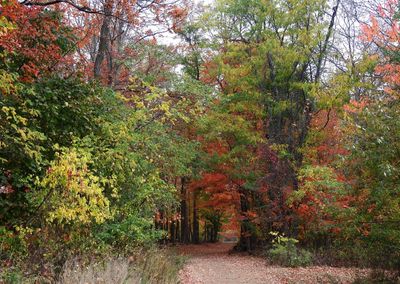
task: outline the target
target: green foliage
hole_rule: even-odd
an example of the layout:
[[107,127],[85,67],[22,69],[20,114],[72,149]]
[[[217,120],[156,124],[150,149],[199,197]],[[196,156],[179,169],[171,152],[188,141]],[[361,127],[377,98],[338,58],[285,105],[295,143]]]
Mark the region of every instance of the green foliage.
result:
[[105,110],[105,101],[100,100],[108,95],[106,90],[92,84],[85,83],[77,79],[71,78],[66,80],[59,78],[51,78],[32,85],[24,85],[20,83],[15,84],[18,88],[18,92],[0,99],[0,115],[1,119],[0,126],[1,133],[0,152],[0,178],[2,186],[8,188],[9,194],[0,197],[2,223],[17,224],[31,212],[32,206],[27,198],[26,192],[35,189],[37,185],[37,178],[41,179],[50,163],[55,159],[55,154],[60,147],[72,147],[74,140],[98,131],[99,115],[99,110]]
[[17,232],[9,230],[8,229],[4,227],[0,227],[0,259],[9,259],[16,258],[27,253],[27,246],[24,240],[24,235],[26,234],[18,234]]
[[[326,36],[330,34],[327,18],[329,4],[326,0],[298,1],[219,0],[206,16],[208,21],[217,55],[213,59],[213,65],[207,70],[218,83],[221,90],[221,106],[235,121],[235,125],[231,127],[230,120],[224,117],[222,121],[237,133],[258,133],[261,138],[237,148],[242,158],[249,154],[250,158],[239,159],[232,155],[240,170],[236,177],[246,181],[244,194],[253,208],[265,220],[256,225],[265,233],[272,229],[285,230],[292,208],[287,208],[286,198],[290,190],[297,190],[297,170],[301,167],[303,156],[300,150],[309,130],[317,98],[312,91],[319,83],[320,78],[318,62],[325,58],[327,50],[322,49]],[[265,194],[254,193],[264,185]],[[245,176],[244,172],[252,172]],[[234,138],[228,141],[236,141]]]
[[380,102],[372,103],[368,106],[357,116],[353,133],[354,142],[349,145],[352,152],[348,162],[352,173],[357,177],[352,193],[357,198],[353,205],[351,219],[352,226],[343,227],[346,236],[355,239],[364,244],[367,249],[371,251],[370,259],[375,259],[375,263],[394,267],[398,266],[400,241],[400,234],[398,225],[400,221],[400,169],[398,163],[400,144],[400,124],[397,118],[400,114],[400,105],[398,100],[390,100],[384,103]]
[[301,182],[301,185],[299,189],[291,194],[291,196],[288,200],[289,204],[293,202],[299,201],[303,198],[308,195],[312,195],[316,197],[319,194],[336,194],[339,198],[340,194],[344,194],[344,184],[338,180],[337,174],[335,172],[332,168],[326,166],[306,165],[299,170],[299,175],[298,177]]
[[23,278],[24,280],[23,274],[20,270],[16,269],[5,269],[0,272],[0,281],[4,281],[4,283],[16,284],[23,283]]
[[18,91],[1,99],[0,181],[1,224],[9,228],[1,239],[2,260],[18,255],[22,259],[40,257],[36,264],[28,269],[35,273],[39,272],[48,261],[54,263],[52,270],[57,271],[60,266],[70,255],[88,253],[103,253],[108,250],[126,253],[138,245],[150,244],[163,236],[162,232],[156,231],[153,225],[154,213],[161,209],[173,212],[178,204],[176,188],[172,182],[175,177],[183,175],[192,176],[191,167],[198,154],[198,144],[181,135],[175,125],[188,123],[198,112],[194,108],[192,113],[186,114],[186,110],[191,104],[189,100],[173,98],[162,90],[148,84],[132,81],[131,91],[136,95],[123,96],[110,90],[74,77],[67,79],[54,77],[41,80],[33,84],[17,84]]
[[115,220],[109,221],[95,229],[95,236],[99,241],[118,249],[122,251],[130,251],[132,244],[143,245],[148,245],[163,237],[163,232],[154,230],[153,227],[154,220],[150,217],[144,218],[144,217],[135,215],[132,213],[119,221]]
[[300,249],[295,245],[299,242],[296,239],[287,237],[276,232],[269,232],[274,238],[272,242],[272,248],[268,250],[267,254],[273,263],[275,264],[292,267],[312,265],[313,257],[311,253],[304,249]]
[[[206,221],[215,241],[227,213],[216,207],[201,208],[198,201],[213,203],[211,188],[203,185],[190,193],[184,186],[192,186],[195,179],[209,173],[221,174],[225,180],[216,186],[221,191],[232,190],[232,196],[221,196],[242,214],[242,235],[254,241],[273,228],[290,231],[300,222],[298,237],[331,241],[342,248],[341,252],[390,267],[399,267],[400,223],[400,108],[396,86],[386,95],[374,74],[378,56],[344,66],[345,71],[322,74],[326,62],[336,62],[341,50],[333,51],[332,60],[325,60],[332,44],[328,37],[335,32],[335,24],[329,29],[330,2],[325,0],[218,0],[212,9],[195,21],[191,19],[182,27],[174,26],[186,44],[178,55],[174,48],[145,39],[130,46],[123,42],[124,30],[112,41],[113,49],[107,62],[114,85],[124,84],[127,74],[134,76],[120,93],[74,74],[62,77],[79,68],[78,62],[72,62],[70,71],[64,66],[74,60],[76,53],[67,58],[62,57],[76,48],[72,27],[67,27],[61,13],[51,8],[29,7],[14,1],[2,1],[5,16],[0,17],[0,261],[12,266],[22,259],[32,262],[32,271],[58,271],[67,258],[90,251],[100,254],[107,252],[129,253],[134,246],[147,246],[164,237],[165,233],[155,230],[154,217],[157,212],[176,217],[180,196],[177,179],[181,180],[182,192],[197,198],[186,204],[186,212],[191,210]],[[267,254],[275,264],[290,266],[302,266],[312,263],[312,255],[297,246],[298,240],[271,232],[275,238]],[[140,278],[150,283],[173,282],[180,260],[161,255],[146,252]],[[322,156],[320,152],[346,143],[347,149],[336,149],[340,159]],[[1,277],[11,282],[22,281],[19,271],[11,269]],[[395,49],[381,52],[395,65],[399,57]],[[173,8],[177,22],[189,12]],[[326,125],[320,125],[319,116],[329,109]],[[133,56],[114,56],[122,49]],[[389,65],[385,71],[392,77],[394,68]],[[350,98],[358,101],[354,107],[349,106]],[[368,102],[359,102],[362,96],[369,97]],[[350,250],[341,242],[352,243]],[[89,55],[86,45],[82,57]],[[48,269],[46,261],[54,262]]]

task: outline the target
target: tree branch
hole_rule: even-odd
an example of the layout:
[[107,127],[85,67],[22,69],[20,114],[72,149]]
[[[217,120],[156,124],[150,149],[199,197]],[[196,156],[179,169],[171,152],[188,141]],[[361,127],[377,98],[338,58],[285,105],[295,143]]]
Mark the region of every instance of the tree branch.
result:
[[316,72],[315,81],[318,82],[320,78],[321,74],[322,64],[324,56],[328,47],[328,45],[333,29],[335,22],[335,20],[340,3],[341,0],[337,0],[336,4],[333,8],[333,12],[331,17],[330,22],[326,36],[321,50],[318,59]]

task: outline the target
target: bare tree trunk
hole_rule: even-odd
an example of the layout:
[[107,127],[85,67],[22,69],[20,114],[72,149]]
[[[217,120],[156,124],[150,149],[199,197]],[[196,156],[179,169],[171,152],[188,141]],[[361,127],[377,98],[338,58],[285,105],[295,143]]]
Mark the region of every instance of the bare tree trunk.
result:
[[[250,251],[254,248],[255,244],[254,245],[255,237],[252,230],[252,225],[249,220],[245,219],[241,222],[240,232],[240,236],[238,244],[235,246],[235,250],[242,251]],[[248,191],[242,188],[240,188],[240,205],[241,213],[243,214],[249,211],[250,207],[250,204],[248,198]]]
[[176,230],[176,225],[175,220],[171,220],[170,227],[170,241],[173,243],[177,242],[176,241],[176,234],[175,236]]
[[111,16],[112,14],[113,0],[107,0],[103,7],[104,13],[103,20],[100,32],[99,43],[98,48],[95,59],[94,68],[94,77],[98,79],[101,77],[101,68],[104,61],[110,48],[110,26],[112,18]]
[[204,226],[203,241],[203,242],[207,242],[208,241],[207,236],[207,228],[208,224],[207,226],[207,221],[205,221]]
[[180,239],[180,223],[178,219],[174,222],[176,222],[176,228],[175,233],[176,241],[178,241],[179,243]]
[[186,180],[183,176],[181,179],[181,204],[180,208],[181,212],[181,242],[186,243],[188,243],[190,238],[189,237],[189,218],[187,204],[187,196],[188,196],[185,184]]
[[197,194],[193,193],[193,238],[192,240],[195,244],[199,243],[199,224],[197,207],[196,200],[196,195]]
[[333,29],[334,27],[335,21],[337,14],[338,9],[340,4],[340,0],[337,0],[336,4],[333,8],[333,11],[331,17],[330,22],[327,33],[324,40],[323,45],[318,58],[317,67],[315,78],[315,81],[318,82],[320,78],[321,74],[322,68],[323,59],[326,58],[326,54],[328,46],[328,44],[331,38]]

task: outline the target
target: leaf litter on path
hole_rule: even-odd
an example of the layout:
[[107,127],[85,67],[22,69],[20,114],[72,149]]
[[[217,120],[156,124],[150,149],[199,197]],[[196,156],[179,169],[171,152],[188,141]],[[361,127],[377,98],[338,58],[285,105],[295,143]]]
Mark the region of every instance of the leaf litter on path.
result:
[[269,283],[274,284],[307,283],[352,283],[355,279],[368,276],[369,270],[365,269],[349,268],[343,268],[324,266],[316,266],[292,268],[268,265],[264,259],[257,257],[241,254],[230,253],[233,245],[218,243],[216,244],[188,245],[179,246],[179,250],[182,254],[190,257],[189,261],[180,272],[180,280],[182,284],[256,284]]

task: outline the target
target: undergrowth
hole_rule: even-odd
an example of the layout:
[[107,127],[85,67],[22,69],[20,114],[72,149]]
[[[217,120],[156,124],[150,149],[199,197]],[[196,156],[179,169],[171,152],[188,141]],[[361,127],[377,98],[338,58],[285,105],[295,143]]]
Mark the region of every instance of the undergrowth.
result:
[[271,262],[274,264],[291,267],[306,266],[313,264],[313,255],[308,251],[304,249],[299,248],[295,245],[299,242],[296,239],[287,237],[276,232],[269,232],[274,238],[272,241],[272,247],[267,251],[267,255]]
[[[46,283],[69,284],[106,284],[110,283],[117,284],[150,284],[154,283],[167,284],[173,284],[178,283],[178,273],[183,265],[185,259],[169,249],[153,248],[138,248],[128,256],[78,256],[72,257],[64,263],[59,273],[54,273],[55,270],[42,271],[42,273],[30,274],[21,272],[26,270],[26,266],[22,269],[15,266],[6,268],[3,267],[0,271],[0,283],[14,284],[25,283]],[[48,263],[48,267],[54,264]]]

